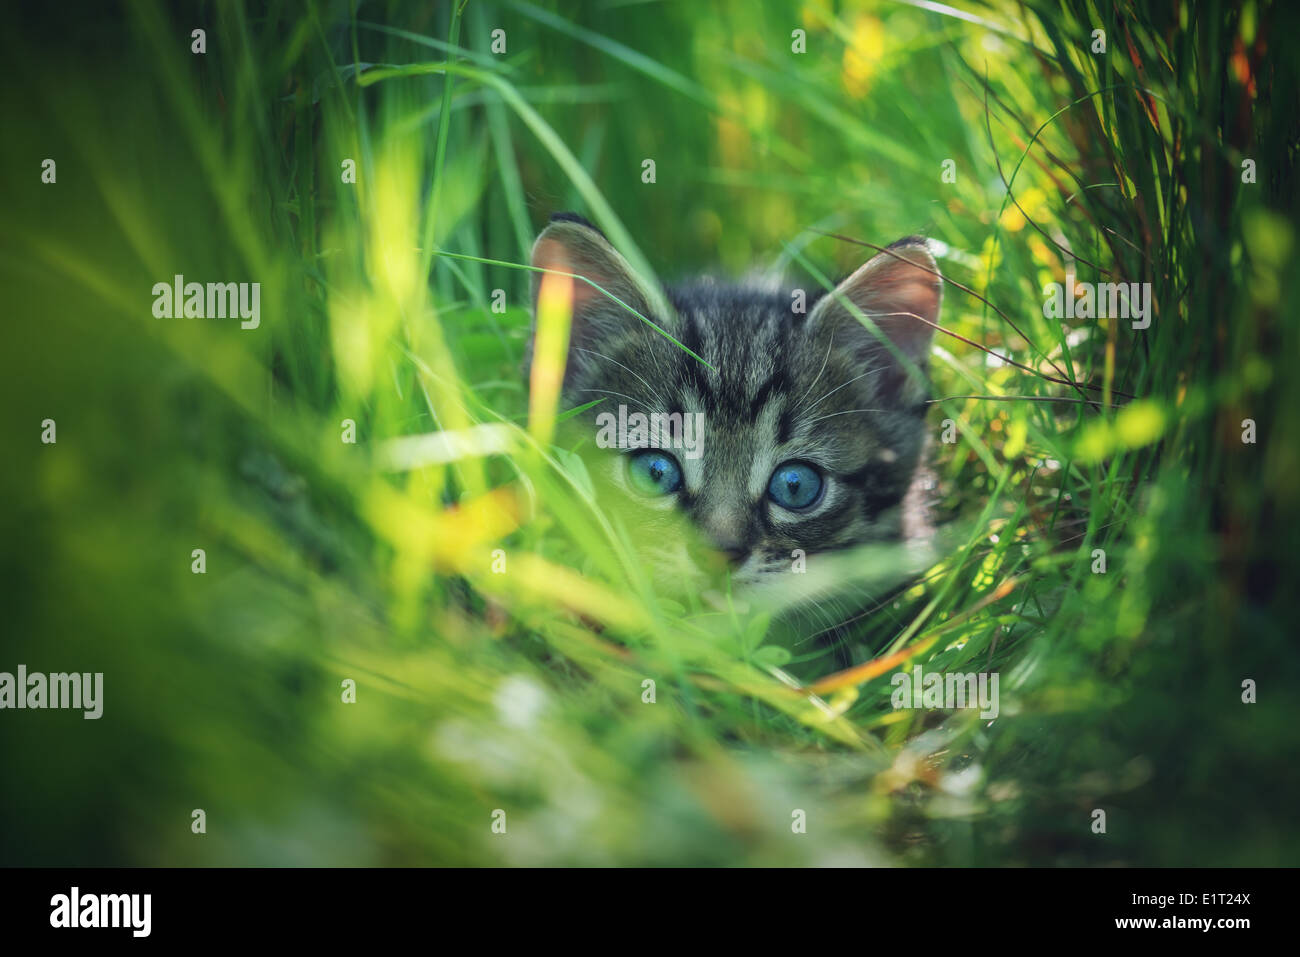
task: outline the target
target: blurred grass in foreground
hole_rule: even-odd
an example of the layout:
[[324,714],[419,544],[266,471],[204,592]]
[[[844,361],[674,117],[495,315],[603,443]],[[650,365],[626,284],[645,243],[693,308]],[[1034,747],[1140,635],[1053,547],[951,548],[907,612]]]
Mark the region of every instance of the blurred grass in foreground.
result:
[[[580,14],[517,3],[450,9],[316,4],[303,19],[227,3],[20,21],[4,40],[16,81],[5,90],[4,388],[6,637],[0,669],[104,671],[106,716],[95,723],[63,711],[3,714],[0,861],[11,863],[251,864],[606,863],[1281,864],[1297,860],[1295,580],[1297,385],[1293,77],[1272,45],[1296,26],[1284,5],[1197,5],[1172,20],[1080,16],[1075,5],[980,8],[974,19],[881,4],[584,5]],[[527,396],[528,251],[536,226],[560,209],[579,209],[660,277],[777,264],[811,277],[844,273],[899,236],[920,232],[940,241],[948,291],[936,355],[934,429],[952,418],[961,440],[936,447],[947,550],[914,586],[835,635],[783,634],[763,616],[706,612],[690,595],[658,595],[630,554],[637,529],[591,502],[574,450],[553,446],[544,395]],[[1000,718],[891,709],[892,662],[1002,674]],[[1152,282],[1153,324],[1043,317],[1043,285],[1064,280],[1071,249],[1078,279]],[[152,317],[149,289],[179,273],[194,281],[260,281],[262,324]],[[891,663],[839,676],[848,639]],[[886,550],[855,557],[862,574],[899,560]],[[1244,678],[1259,681],[1259,704],[1239,703]],[[57,159],[57,185],[39,183],[43,158]],[[189,52],[193,27],[207,28],[207,53]],[[57,420],[58,444],[39,444],[44,418]],[[1107,810],[1108,834],[1090,832],[1092,808]],[[191,809],[207,811],[207,834],[190,833]],[[206,549],[207,574],[191,574],[192,549]],[[1092,30],[1105,29],[1110,52],[1092,54]],[[491,833],[493,810],[507,811],[508,835]],[[1245,158],[1258,161],[1258,183],[1240,182]],[[792,810],[807,812],[807,834],[791,834]],[[641,182],[642,159],[656,159],[657,183]],[[807,31],[807,53],[791,53],[793,29]],[[1241,443],[1244,418],[1256,421],[1258,443]]]

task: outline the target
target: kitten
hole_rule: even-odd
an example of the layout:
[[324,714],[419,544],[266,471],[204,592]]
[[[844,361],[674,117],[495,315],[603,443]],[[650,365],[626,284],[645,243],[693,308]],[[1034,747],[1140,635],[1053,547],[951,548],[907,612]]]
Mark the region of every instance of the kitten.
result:
[[[928,475],[922,466],[927,388],[923,376],[943,293],[936,263],[922,238],[904,238],[862,265],[830,295],[809,292],[805,311],[796,311],[794,290],[699,280],[663,289],[672,314],[653,314],[648,288],[596,227],[576,214],[558,214],[538,238],[532,252],[533,266],[585,277],[645,316],[709,364],[710,368],[586,282],[573,281],[573,319],[562,395],[570,407],[605,399],[573,421],[591,437],[599,431],[597,417],[623,412],[668,415],[675,426],[670,442],[647,442],[643,431],[596,469],[604,496],[622,497],[635,508],[633,525],[644,531],[653,562],[672,576],[726,568],[733,584],[753,587],[791,571],[793,557],[837,552],[867,543],[915,538],[927,532],[921,505]],[[843,297],[873,320],[893,348],[880,341],[838,297]],[[676,423],[703,421],[694,455]],[[699,532],[700,544],[681,528],[682,517]],[[534,273],[534,309],[542,274]]]

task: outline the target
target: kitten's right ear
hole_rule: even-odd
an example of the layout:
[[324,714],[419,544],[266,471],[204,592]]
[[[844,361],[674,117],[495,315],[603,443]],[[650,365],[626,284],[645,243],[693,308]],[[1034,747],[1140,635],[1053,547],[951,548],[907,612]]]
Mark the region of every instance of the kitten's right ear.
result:
[[[641,281],[630,265],[592,224],[573,214],[557,214],[537,239],[532,250],[531,263],[536,268],[582,277],[573,281],[573,316],[570,339],[575,343],[617,333],[639,323],[639,319],[591,284],[596,285],[643,315],[649,317],[649,297]],[[532,297],[534,317],[543,273],[533,272]]]
[[879,374],[873,377],[873,386],[882,401],[894,400],[908,406],[923,400],[927,390],[924,381],[914,378],[875,334],[862,324],[846,304],[870,318],[881,335],[891,343],[894,350],[924,373],[942,302],[942,279],[936,262],[925,241],[915,236],[896,242],[868,261],[814,307],[808,318],[808,328],[816,335],[828,334],[844,348],[848,348],[863,368],[879,368]]

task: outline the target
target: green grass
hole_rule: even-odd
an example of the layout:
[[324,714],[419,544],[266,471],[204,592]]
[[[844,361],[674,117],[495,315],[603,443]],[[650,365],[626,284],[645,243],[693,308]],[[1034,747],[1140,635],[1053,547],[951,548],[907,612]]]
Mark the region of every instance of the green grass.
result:
[[[104,671],[105,718],[33,712],[0,720],[0,746],[24,782],[0,796],[1,862],[143,864],[1280,864],[1296,861],[1297,655],[1294,646],[1297,431],[1294,128],[1295,81],[1272,46],[1296,24],[1284,5],[1203,3],[1175,18],[1068,3],[970,8],[974,21],[901,4],[590,4],[553,10],[522,2],[406,8],[218,4],[34,23],[4,42],[18,80],[6,91],[5,384],[4,552],[10,624],[0,669]],[[835,635],[657,590],[635,558],[637,520],[594,502],[576,449],[556,443],[521,370],[530,329],[528,247],[550,212],[573,209],[591,217],[647,276],[776,265],[823,285],[904,234],[932,236],[948,285],[934,359],[933,459],[941,493],[939,553],[901,592],[880,585],[900,551],[877,546],[831,568],[881,600]],[[998,671],[1001,715],[892,709],[890,675],[919,663],[928,671]],[[1153,323],[1044,317],[1043,285],[1063,280],[1070,250],[1079,280],[1151,282]],[[152,318],[150,288],[179,272],[196,281],[260,281],[262,323]],[[57,185],[38,182],[44,157],[58,159]],[[203,25],[209,52],[190,54],[190,29]],[[42,419],[57,420],[57,445],[39,443]],[[1241,704],[1243,679],[1259,682],[1259,704]],[[207,811],[207,834],[190,833],[191,809]],[[207,574],[191,574],[191,549],[206,549]],[[1241,183],[1242,159],[1257,161],[1258,183]],[[807,31],[807,53],[791,53],[793,29]],[[791,834],[793,810],[807,812],[807,834]],[[1092,53],[1092,30],[1106,30],[1108,53]]]

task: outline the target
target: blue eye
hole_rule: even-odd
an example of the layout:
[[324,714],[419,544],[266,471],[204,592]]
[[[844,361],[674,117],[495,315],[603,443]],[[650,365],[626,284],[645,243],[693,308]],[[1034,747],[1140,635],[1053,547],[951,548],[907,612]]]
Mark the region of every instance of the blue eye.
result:
[[644,450],[631,454],[628,466],[628,476],[631,485],[640,493],[649,496],[661,496],[679,491],[684,483],[680,465],[672,455],[658,450]]
[[769,480],[768,495],[777,504],[789,510],[803,510],[817,503],[820,499],[823,487],[822,476],[811,466],[802,462],[790,461],[778,466]]

